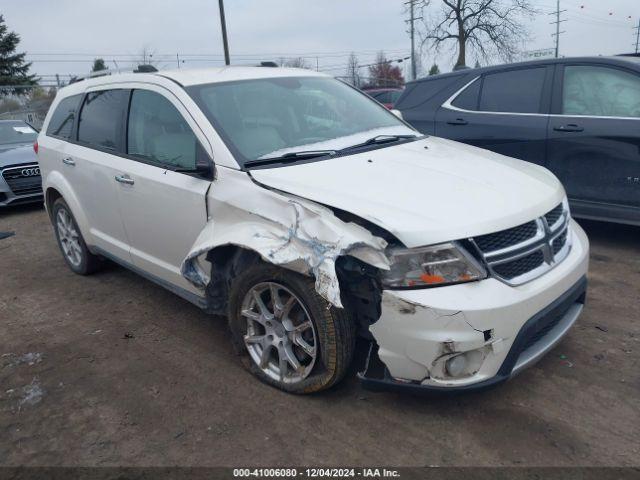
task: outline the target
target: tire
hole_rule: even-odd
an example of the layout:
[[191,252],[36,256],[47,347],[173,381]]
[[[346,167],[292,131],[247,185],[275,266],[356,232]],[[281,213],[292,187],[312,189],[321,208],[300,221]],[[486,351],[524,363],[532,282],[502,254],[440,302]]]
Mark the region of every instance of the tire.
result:
[[72,213],[65,201],[61,197],[54,202],[52,210],[52,220],[58,244],[64,259],[67,264],[72,271],[80,275],[88,275],[100,269],[103,263],[101,258],[91,253],[88,249]]
[[[352,360],[355,348],[355,326],[347,312],[332,306],[316,293],[314,279],[263,262],[259,262],[247,268],[233,280],[230,291],[229,312],[229,325],[236,350],[240,354],[243,365],[263,382],[290,393],[309,394],[330,388],[342,379]],[[271,327],[267,324],[270,318],[263,316],[255,294],[262,299],[263,306],[273,314]],[[280,308],[274,308],[273,295],[274,287],[279,300]],[[265,361],[265,344],[270,351],[269,358]],[[283,375],[282,361],[283,355],[287,360]],[[294,369],[295,360],[301,365]],[[296,356],[291,363],[291,352]],[[261,316],[262,320],[256,319],[256,314]]]

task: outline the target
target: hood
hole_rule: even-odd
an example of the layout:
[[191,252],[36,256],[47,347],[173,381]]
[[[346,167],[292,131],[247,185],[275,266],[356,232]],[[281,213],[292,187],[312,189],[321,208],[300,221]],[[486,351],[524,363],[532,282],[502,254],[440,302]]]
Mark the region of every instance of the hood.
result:
[[545,214],[559,204],[565,196],[564,190],[556,177],[543,167],[507,157],[474,147],[434,137],[417,141],[379,149],[359,154],[320,161],[277,168],[251,170],[251,177],[264,185],[352,213],[389,231],[408,247],[416,247],[491,233],[522,224]]
[[29,163],[38,163],[38,159],[33,149],[33,145],[29,143],[27,144],[18,144],[0,145],[0,168],[12,165],[17,165]]

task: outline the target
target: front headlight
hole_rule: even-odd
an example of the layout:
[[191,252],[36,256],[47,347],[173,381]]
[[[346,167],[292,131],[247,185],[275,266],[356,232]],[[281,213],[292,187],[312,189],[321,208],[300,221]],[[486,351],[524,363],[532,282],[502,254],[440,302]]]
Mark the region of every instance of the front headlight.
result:
[[472,257],[452,242],[433,246],[411,249],[393,249],[388,253],[391,265],[389,271],[384,271],[382,280],[384,286],[390,288],[439,286],[448,284],[474,281],[486,278],[487,274],[483,267]]

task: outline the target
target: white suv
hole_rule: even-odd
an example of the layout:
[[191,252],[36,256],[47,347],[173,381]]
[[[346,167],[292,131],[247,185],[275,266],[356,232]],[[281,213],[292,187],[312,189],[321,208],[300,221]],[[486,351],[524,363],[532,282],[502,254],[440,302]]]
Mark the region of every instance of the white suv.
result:
[[37,144],[47,206],[64,259],[74,272],[85,275],[97,270],[105,257],[126,266],[212,313],[227,315],[233,340],[247,368],[262,380],[289,392],[308,393],[330,387],[342,378],[352,361],[356,334],[369,339],[371,347],[360,378],[367,387],[430,390],[462,390],[485,387],[509,378],[550,350],[575,322],[584,304],[589,243],[582,229],[570,217],[563,187],[550,172],[539,166],[442,139],[423,136],[366,95],[334,78],[306,70],[259,67],[232,67],[218,69],[110,75],[81,81],[61,89],[48,115]]

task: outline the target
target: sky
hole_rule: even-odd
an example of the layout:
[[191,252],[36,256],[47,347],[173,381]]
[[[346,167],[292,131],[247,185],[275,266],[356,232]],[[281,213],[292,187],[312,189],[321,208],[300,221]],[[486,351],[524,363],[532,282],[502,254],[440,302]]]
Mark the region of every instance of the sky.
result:
[[[10,29],[19,33],[22,39],[19,50],[27,52],[33,71],[41,76],[43,84],[54,83],[56,72],[63,77],[89,72],[94,57],[103,57],[110,68],[126,68],[139,58],[146,47],[161,68],[177,68],[179,56],[181,68],[192,68],[224,64],[217,0],[0,0],[0,11]],[[262,60],[276,60],[281,57],[304,57],[307,64],[334,75],[344,75],[349,52],[356,52],[361,64],[372,63],[378,50],[384,50],[388,58],[402,58],[409,54],[410,42],[407,30],[405,0],[224,0],[232,64],[254,64]],[[633,51],[636,38],[633,28],[640,20],[640,1],[632,0],[561,0],[562,18],[568,20],[562,23],[561,54],[565,56],[614,54]],[[555,10],[556,0],[531,0],[541,13],[532,20],[523,22],[532,34],[523,50],[545,49],[554,47],[552,16],[547,14]],[[437,62],[442,71],[449,71],[455,62],[455,52],[444,50],[437,54],[427,48],[422,48],[422,63],[427,66]],[[428,16],[438,12],[441,0],[432,0],[433,5],[423,13]],[[408,75],[409,66],[406,62],[400,65]],[[476,63],[472,53],[467,64]],[[501,63],[497,58],[489,63]]]

